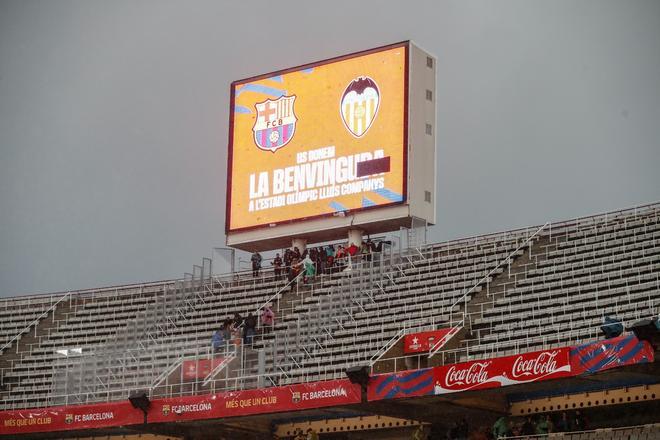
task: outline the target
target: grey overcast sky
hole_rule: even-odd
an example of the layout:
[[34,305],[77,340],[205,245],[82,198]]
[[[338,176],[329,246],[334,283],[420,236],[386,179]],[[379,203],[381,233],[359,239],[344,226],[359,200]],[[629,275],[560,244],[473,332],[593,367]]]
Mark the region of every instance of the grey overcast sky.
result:
[[437,57],[438,224],[430,232],[435,241],[542,223],[657,201],[660,189],[660,0],[379,1],[174,1],[0,0],[0,296],[56,291],[180,277],[217,245],[223,245],[229,84],[232,80],[411,38]]

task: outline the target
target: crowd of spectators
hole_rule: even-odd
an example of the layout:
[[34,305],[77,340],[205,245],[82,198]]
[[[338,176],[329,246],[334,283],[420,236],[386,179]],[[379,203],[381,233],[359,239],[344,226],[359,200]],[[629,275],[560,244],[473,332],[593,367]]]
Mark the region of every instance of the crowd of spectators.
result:
[[[271,262],[275,280],[280,282],[285,276],[292,289],[301,278],[303,283],[308,283],[318,274],[327,274],[344,270],[354,262],[365,261],[370,261],[373,253],[382,251],[383,241],[375,242],[368,238],[359,246],[351,242],[348,246],[330,244],[326,246],[310,247],[301,252],[299,248],[295,247],[284,250],[282,254],[277,253]],[[250,313],[244,318],[237,312],[234,317],[225,319],[218,329],[212,334],[212,347],[214,353],[226,352],[228,346],[252,345],[258,329],[257,317]],[[270,304],[262,308],[260,316],[262,334],[272,331],[275,321],[275,315]],[[255,251],[250,258],[253,277],[259,277],[262,266],[263,258],[259,252]]]
[[422,429],[411,437],[416,440],[495,440],[503,438],[528,436],[534,440],[535,436],[562,432],[583,431],[589,429],[586,418],[580,410],[549,414],[540,414],[523,417],[512,417],[502,416],[491,426],[483,425],[471,428],[465,418],[457,419],[446,428],[438,426],[431,427],[430,430]]
[[[287,281],[294,286],[298,279],[301,274],[304,283],[308,282],[318,274],[326,274],[341,271],[352,264],[362,261],[371,261],[372,253],[381,252],[384,241],[376,242],[368,239],[359,246],[353,243],[321,246],[307,248],[302,253],[298,247],[290,248],[276,254],[271,263],[276,281],[280,281],[286,276]],[[262,257],[256,250],[251,256],[251,260],[253,276],[258,277],[261,269]]]
[[493,426],[492,431],[492,438],[527,436],[539,435],[559,432],[582,431],[588,429],[586,417],[577,409],[576,411],[547,414],[541,414],[534,416],[529,416],[522,418],[514,418],[500,417]]
[[[217,330],[212,334],[212,347],[214,353],[223,353],[242,344],[251,346],[258,331],[258,318],[252,312],[248,312],[246,317],[241,316],[240,312],[236,312],[232,318],[225,319]],[[261,333],[267,333],[271,331],[275,322],[275,315],[270,304],[267,304],[263,309],[259,318],[261,321]]]

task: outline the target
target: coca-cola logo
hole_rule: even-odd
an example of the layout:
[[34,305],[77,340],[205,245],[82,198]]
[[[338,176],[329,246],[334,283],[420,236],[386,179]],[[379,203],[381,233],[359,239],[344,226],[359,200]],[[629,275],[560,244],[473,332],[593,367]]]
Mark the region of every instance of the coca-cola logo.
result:
[[445,377],[445,382],[446,386],[451,386],[462,385],[464,386],[484,383],[488,381],[489,377],[487,369],[491,362],[475,362],[469,365],[469,367],[459,369],[454,366],[450,367]]
[[518,356],[513,363],[512,372],[512,378],[517,378],[525,376],[537,376],[550,374],[557,369],[557,365],[556,358],[559,351],[555,351],[551,352],[540,352],[536,358],[529,359],[525,359],[524,356]]

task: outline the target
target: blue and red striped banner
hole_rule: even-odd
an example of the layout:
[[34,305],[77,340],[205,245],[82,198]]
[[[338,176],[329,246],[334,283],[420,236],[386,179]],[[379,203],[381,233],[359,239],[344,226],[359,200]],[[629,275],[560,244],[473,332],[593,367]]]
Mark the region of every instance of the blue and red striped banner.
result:
[[650,344],[646,341],[641,341],[632,333],[614,338],[573,347],[571,350],[571,365],[574,374],[594,373],[614,368],[641,363],[654,362],[654,353]]
[[377,400],[428,395],[434,394],[434,381],[433,368],[408,371],[398,373],[377,375],[371,377],[368,386],[368,400]]

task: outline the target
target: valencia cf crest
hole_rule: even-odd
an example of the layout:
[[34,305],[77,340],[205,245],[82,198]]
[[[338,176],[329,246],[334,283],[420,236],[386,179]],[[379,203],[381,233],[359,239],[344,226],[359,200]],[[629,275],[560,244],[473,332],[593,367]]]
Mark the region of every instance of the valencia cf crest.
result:
[[297,118],[294,112],[295,95],[283,96],[275,100],[268,99],[265,101],[255,104],[256,112],[256,120],[253,128],[255,144],[259,149],[274,152],[288,144],[294,135],[296,126]]
[[379,89],[374,80],[366,76],[354,78],[347,86],[342,96],[340,104],[340,113],[344,124],[348,131],[354,136],[359,138],[365,135],[373,123],[377,115],[380,102],[380,94]]

